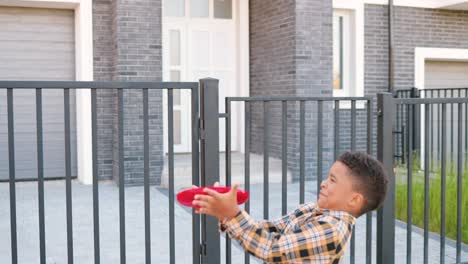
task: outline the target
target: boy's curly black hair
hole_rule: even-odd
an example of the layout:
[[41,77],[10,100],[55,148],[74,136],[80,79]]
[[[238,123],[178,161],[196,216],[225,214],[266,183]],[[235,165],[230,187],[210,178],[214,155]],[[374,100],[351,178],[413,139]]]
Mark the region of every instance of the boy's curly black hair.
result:
[[388,178],[387,174],[381,162],[364,152],[345,152],[338,157],[337,161],[341,162],[349,168],[354,181],[353,185],[353,189],[363,195],[366,201],[364,207],[362,208],[361,215],[365,213],[379,208],[383,204],[387,190]]

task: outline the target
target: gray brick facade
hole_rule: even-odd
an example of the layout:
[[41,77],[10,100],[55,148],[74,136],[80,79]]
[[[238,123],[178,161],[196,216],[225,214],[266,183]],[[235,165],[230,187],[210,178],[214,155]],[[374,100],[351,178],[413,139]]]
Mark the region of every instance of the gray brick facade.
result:
[[[94,36],[94,67],[96,80],[143,81],[162,81],[162,60],[161,1],[140,0],[136,1],[127,1],[119,0],[115,1],[97,0],[93,2]],[[117,108],[118,99],[116,91],[100,91],[98,95],[98,155],[99,177],[103,179],[118,179],[118,123],[119,119]],[[124,90],[124,144],[125,184],[138,184],[143,182],[143,132],[142,109],[142,91]],[[149,103],[150,107],[150,163],[151,179],[153,183],[159,183],[163,164],[162,133],[163,128],[162,115],[162,97],[160,91],[150,91]]]
[[[415,47],[449,48],[468,49],[468,11],[462,11],[405,7],[395,6],[394,11],[394,74],[394,89],[408,89],[414,86],[414,73]],[[365,79],[365,95],[375,96],[378,92],[388,92],[388,10],[387,6],[365,4],[365,63],[364,67]],[[374,136],[376,139],[376,132],[374,128]],[[374,125],[376,119],[374,115]]]
[[[113,52],[112,29],[111,0],[95,0],[93,3],[93,33],[94,71],[94,80],[100,80],[105,81],[112,80],[112,73],[114,50]],[[97,97],[98,125],[97,124],[98,133],[98,167],[100,179],[111,179],[113,167],[113,112],[115,100],[115,96],[114,91],[108,90],[97,90],[98,99]]]
[[[414,47],[453,48],[468,49],[468,11],[462,11],[405,7],[395,7],[394,16],[395,16],[394,31],[395,89],[407,89],[414,86]],[[378,5],[365,5],[365,91],[366,95],[374,95],[378,92],[382,92],[387,91],[388,79],[388,28],[387,26],[388,14],[386,6]]]
[[[332,2],[323,0],[277,1],[253,0],[250,4],[250,92],[252,96],[267,95],[309,96],[331,95],[332,69]],[[293,172],[293,178],[298,178],[299,144],[299,104],[290,103],[288,114],[288,157],[289,165]],[[269,147],[271,155],[275,157],[281,157],[281,112],[280,103],[271,103],[270,116],[271,141]],[[263,105],[256,104],[253,111],[252,122],[252,152],[263,153]],[[306,143],[306,178],[315,178],[316,143]],[[311,110],[307,113],[306,140],[316,140],[314,123],[316,123],[315,111]],[[330,140],[324,140],[324,160],[330,160],[331,151]],[[324,132],[330,128],[330,121],[329,116],[324,116]],[[309,105],[307,109],[315,106]],[[326,133],[327,139],[330,134]],[[326,163],[324,167],[328,169]]]
[[[332,96],[332,1],[318,0],[272,0],[251,0],[249,5],[250,21],[250,92],[251,96],[272,95],[305,96]],[[104,0],[93,0],[94,80],[162,80],[161,0],[118,1]],[[396,6],[395,11],[394,36],[395,40],[395,89],[413,87],[414,79],[414,47],[468,48],[468,12],[404,7]],[[367,97],[388,90],[388,6],[365,4],[365,35],[364,90]],[[116,178],[118,165],[117,116],[117,93],[113,91],[98,91],[98,158],[100,179]],[[125,111],[124,115],[125,133],[124,147],[125,155],[125,173],[128,184],[141,183],[143,171],[141,91],[125,91],[124,99]],[[159,183],[159,176],[163,166],[161,94],[153,90],[150,101],[151,171],[155,183]],[[306,103],[306,178],[315,178],[317,162],[317,103]],[[299,144],[299,103],[288,103],[288,160],[294,179],[298,178]],[[334,155],[334,127],[333,107],[331,103],[324,105],[323,142],[323,173],[327,172]],[[274,157],[281,157],[281,103],[270,103],[270,154]],[[255,102],[253,109],[251,139],[253,153],[263,153],[263,105]],[[350,149],[350,110],[340,110],[340,137],[339,152]],[[367,114],[362,110],[357,111],[357,149],[366,150]],[[376,121],[374,111],[373,116],[373,133],[375,145]]]

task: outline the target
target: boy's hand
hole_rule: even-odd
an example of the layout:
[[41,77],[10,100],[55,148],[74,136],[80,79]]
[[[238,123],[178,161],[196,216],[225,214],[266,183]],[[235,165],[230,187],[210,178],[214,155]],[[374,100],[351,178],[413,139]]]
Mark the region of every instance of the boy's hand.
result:
[[216,217],[221,220],[225,219],[228,220],[236,216],[239,211],[239,208],[237,202],[237,192],[238,184],[234,184],[229,192],[222,194],[208,188],[205,188],[204,191],[208,195],[196,195],[193,204],[200,207],[200,208],[195,211],[197,213],[210,215]]

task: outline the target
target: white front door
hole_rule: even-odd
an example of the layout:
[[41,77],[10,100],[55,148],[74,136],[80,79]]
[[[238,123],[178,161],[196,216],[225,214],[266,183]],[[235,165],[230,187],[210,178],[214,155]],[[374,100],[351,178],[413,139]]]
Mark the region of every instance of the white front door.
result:
[[[164,0],[163,5],[163,77],[164,81],[197,81],[202,78],[209,77],[219,79],[219,113],[225,113],[225,97],[237,95],[236,88],[236,77],[238,47],[237,49],[235,14],[234,9],[236,5],[231,0]],[[190,92],[174,93],[174,152],[189,152],[191,144],[191,113]],[[225,122],[220,119],[220,151],[225,150]],[[236,141],[235,129],[232,129],[232,145],[236,146]]]

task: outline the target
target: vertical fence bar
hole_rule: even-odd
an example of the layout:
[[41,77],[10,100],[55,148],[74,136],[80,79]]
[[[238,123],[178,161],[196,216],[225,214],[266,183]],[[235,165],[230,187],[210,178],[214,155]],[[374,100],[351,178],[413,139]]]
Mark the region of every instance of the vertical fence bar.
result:
[[[413,118],[414,122],[413,133],[412,138],[413,136],[413,150],[415,150],[420,151],[421,147],[420,140],[419,141],[421,131],[420,127],[421,123],[421,120],[420,107],[415,107],[413,113]],[[420,98],[420,90],[414,87],[412,90],[412,98]]]
[[40,264],[46,264],[46,249],[45,231],[44,198],[44,178],[43,147],[43,139],[42,104],[42,89],[38,88],[36,90],[36,123],[37,145],[37,155],[38,159],[37,163],[38,173],[38,198],[39,220],[39,228],[40,250]]
[[[200,128],[202,133],[201,138],[201,184],[204,186],[212,185],[219,180],[219,100],[218,96],[219,92],[218,88],[219,80],[208,78],[200,80],[200,99],[201,111]],[[221,263],[220,250],[220,238],[218,230],[218,220],[210,216],[202,217],[202,244],[203,248],[202,257],[202,263]]]
[[119,132],[119,186],[119,217],[120,251],[120,260],[121,264],[126,264],[126,254],[125,231],[125,201],[124,178],[124,142],[124,133],[123,129],[124,123],[124,112],[123,93],[123,89],[118,89],[118,94]]
[[[446,126],[442,126],[442,138],[441,149],[442,153],[441,162],[441,225],[440,257],[440,263],[445,263],[445,230],[446,232],[445,225],[446,225],[445,218],[446,210],[445,206],[446,202],[446,191],[445,193],[446,187],[446,144],[445,137],[446,139],[447,130]],[[442,123],[444,124],[446,121],[446,104],[442,104]]]
[[[251,116],[251,105],[249,102],[245,102],[245,127],[244,125],[245,133],[245,153],[244,157],[245,163],[244,169],[245,179],[245,190],[250,193],[250,138]],[[250,262],[250,258],[249,253],[246,252],[244,256],[244,262],[245,264],[249,264]],[[250,202],[248,199],[247,201],[244,208],[248,214],[250,211]]]
[[[465,103],[465,166],[468,166],[468,103]],[[468,88],[465,88],[465,97],[468,97]]]
[[334,159],[335,161],[338,157],[339,153],[339,144],[340,140],[339,129],[339,124],[340,120],[339,111],[340,104],[339,100],[335,100],[334,109],[334,133]]
[[[317,200],[319,197],[320,187],[322,180],[322,145],[323,123],[323,102],[324,101],[320,100],[317,103],[317,123],[318,121],[317,128],[317,190],[316,192],[317,196]],[[300,202],[303,203],[304,201]]]
[[[196,186],[200,186],[199,169],[199,160],[200,156],[199,149],[199,131],[200,127],[199,120],[199,91],[198,86],[194,86],[191,91],[191,108],[192,114],[191,118],[192,132],[192,140],[191,145],[192,153],[192,184]],[[200,216],[192,210],[192,258],[193,256],[192,264],[199,264],[201,252],[200,251]]]
[[397,107],[400,107],[400,115],[398,132],[399,132],[398,136],[399,144],[399,158],[402,164],[404,164],[405,163],[404,158],[404,135],[403,137],[404,131],[404,125],[403,127],[404,119],[404,107],[401,105],[397,105]]
[[149,118],[148,95],[148,87],[142,90],[143,96],[143,117],[144,151],[144,201],[145,233],[145,264],[151,264],[151,220],[150,203],[150,179],[149,156]]
[[401,128],[400,123],[402,118],[401,107],[400,105],[396,105],[396,128],[394,133],[395,141],[395,160],[397,160],[401,161],[400,150],[401,145],[400,138]]
[[14,121],[13,92],[13,88],[8,88],[7,91],[8,130],[8,138],[9,160],[9,182],[10,204],[10,223],[11,245],[11,250],[12,264],[17,264],[18,260],[17,251],[17,226],[16,203],[16,193],[15,170],[15,156],[14,133]]
[[424,263],[428,263],[428,254],[429,250],[428,246],[429,232],[429,186],[430,164],[430,160],[429,143],[430,145],[429,136],[429,116],[430,106],[428,102],[424,106],[424,116],[425,120],[424,129],[425,140],[424,161]]
[[416,107],[420,107],[417,105],[407,105],[408,113],[407,117],[408,137],[408,147],[407,145],[408,153],[407,176],[407,233],[406,242],[407,246],[406,259],[406,263],[409,264],[411,263],[412,241],[412,184],[413,162],[413,136],[412,138],[413,130],[414,119],[413,112]]
[[[287,212],[287,142],[287,101],[282,101],[282,215],[285,215]],[[300,185],[302,189],[303,183],[301,181]]]
[[[450,104],[451,110],[451,117],[450,121],[451,127],[450,148],[451,159],[449,160],[453,161],[454,159],[454,104]],[[450,90],[450,97],[453,98],[453,90]],[[453,162],[451,162],[451,171],[453,171]]]
[[394,153],[393,134],[394,127],[393,122],[388,120],[394,120],[394,113],[395,109],[392,94],[388,93],[380,93],[377,98],[378,100],[378,141],[377,154],[378,158],[383,164],[389,177],[388,188],[383,207],[378,210],[377,217],[377,263],[382,264],[391,264],[395,263],[394,259],[395,247],[395,179],[393,172],[393,157]]
[[[465,103],[465,166],[468,166],[468,103]],[[465,91],[465,97],[468,97],[468,88],[466,88]]]
[[[437,126],[437,159],[440,160],[441,160],[441,105],[439,104],[437,104]],[[440,90],[437,90],[437,98],[440,98]]]
[[[457,221],[457,228],[456,251],[456,263],[461,263],[461,252],[462,230],[462,188],[463,168],[461,146],[458,147],[457,164]],[[462,117],[463,119],[462,110],[463,104],[459,102],[458,107],[458,142],[462,142],[463,138],[462,137]]]
[[268,153],[269,147],[269,113],[268,109],[269,105],[268,101],[265,101],[263,105],[264,107],[264,127],[263,131],[264,133],[263,137],[264,137],[264,147],[263,151],[264,159],[264,191],[263,189],[264,198],[263,196],[264,204],[263,211],[264,219],[268,219],[269,217],[269,151]]
[[[305,101],[300,101],[300,154],[300,195],[299,199],[301,204],[304,203],[305,197]],[[285,214],[284,212],[283,215]]]
[[67,238],[67,245],[68,263],[73,264],[73,237],[72,198],[71,173],[71,150],[70,121],[70,89],[66,88],[64,91],[64,110],[65,132],[65,165],[66,187],[66,200]]
[[[228,96],[225,100],[225,110],[226,116],[225,123],[226,121],[225,132],[225,140],[226,144],[225,148],[226,178],[226,186],[231,186],[231,101],[230,103]],[[230,264],[231,262],[231,243],[230,239],[227,235],[226,238],[226,264]]]
[[[402,155],[401,160],[402,158],[402,164],[405,164],[406,160],[405,158],[407,154],[406,151],[406,147],[405,147],[407,143],[406,142],[406,126],[402,126],[401,132],[402,142]],[[407,117],[406,113],[405,112],[404,116]],[[402,122],[404,123],[404,119]]]
[[[434,113],[434,104],[430,104],[429,118],[430,122],[429,126],[430,144],[430,153],[431,167],[433,170],[434,166],[434,130],[433,125]],[[434,98],[434,90],[430,90],[430,98]]]
[[[356,100],[351,100],[351,150],[354,151],[356,150]],[[352,232],[351,241],[351,253],[350,258],[351,264],[355,264],[355,228],[357,227],[354,227]]]
[[94,264],[100,264],[100,242],[99,219],[99,198],[98,171],[97,140],[97,89],[94,87],[91,91],[91,98],[92,138],[92,152],[93,166],[92,164],[93,176],[92,180],[93,188],[93,225],[94,259]]
[[[366,217],[366,264],[371,264],[372,262],[372,212],[367,212]],[[367,152],[368,154],[372,154],[372,123],[373,125],[372,118],[372,101],[368,99],[367,104]]]
[[169,223],[170,255],[170,263],[173,264],[175,263],[175,227],[174,204],[174,121],[173,112],[174,108],[173,99],[173,89],[169,87],[168,92],[168,149],[169,181]]

